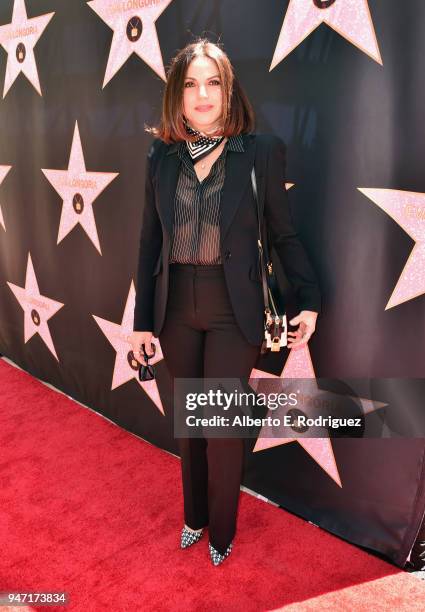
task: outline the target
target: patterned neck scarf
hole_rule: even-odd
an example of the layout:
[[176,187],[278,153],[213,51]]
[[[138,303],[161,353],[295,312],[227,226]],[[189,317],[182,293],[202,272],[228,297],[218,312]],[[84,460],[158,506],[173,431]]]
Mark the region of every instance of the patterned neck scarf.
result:
[[186,144],[193,163],[198,161],[207,155],[223,141],[224,136],[214,137],[210,137],[193,128],[184,120],[185,127],[188,134],[198,136],[198,138],[193,142],[186,140]]

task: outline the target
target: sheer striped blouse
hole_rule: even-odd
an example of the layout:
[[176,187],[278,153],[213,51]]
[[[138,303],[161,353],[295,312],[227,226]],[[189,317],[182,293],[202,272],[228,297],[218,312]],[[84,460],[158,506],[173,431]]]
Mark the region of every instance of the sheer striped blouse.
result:
[[170,263],[188,263],[202,265],[214,265],[222,263],[220,252],[220,198],[225,176],[225,167],[226,155],[228,150],[244,152],[242,135],[228,137],[221,153],[212,166],[209,174],[201,183],[196,174],[193,163],[185,142],[181,142],[173,144],[167,154],[177,151],[181,163],[174,204],[174,220],[172,242],[170,257]]

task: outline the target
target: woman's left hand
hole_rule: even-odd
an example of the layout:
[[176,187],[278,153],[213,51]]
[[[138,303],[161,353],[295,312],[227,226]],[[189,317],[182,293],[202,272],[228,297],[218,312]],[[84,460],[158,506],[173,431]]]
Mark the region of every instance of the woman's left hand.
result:
[[288,331],[287,334],[288,338],[287,343],[287,347],[290,348],[298,347],[307,344],[311,336],[315,330],[318,313],[314,311],[303,310],[295,317],[288,322],[292,325],[300,324],[296,331]]

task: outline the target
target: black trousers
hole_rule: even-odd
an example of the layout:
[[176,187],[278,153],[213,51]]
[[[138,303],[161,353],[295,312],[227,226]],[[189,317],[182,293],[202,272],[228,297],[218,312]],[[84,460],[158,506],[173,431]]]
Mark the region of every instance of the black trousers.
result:
[[[165,361],[172,378],[239,378],[248,377],[260,353],[260,346],[251,345],[245,338],[235,320],[226,284],[222,265],[170,264],[169,291],[166,318],[159,338]],[[208,525],[210,543],[223,555],[234,536],[236,531],[236,520],[243,467],[244,440],[240,438],[178,438],[181,461],[185,524],[195,530]]]

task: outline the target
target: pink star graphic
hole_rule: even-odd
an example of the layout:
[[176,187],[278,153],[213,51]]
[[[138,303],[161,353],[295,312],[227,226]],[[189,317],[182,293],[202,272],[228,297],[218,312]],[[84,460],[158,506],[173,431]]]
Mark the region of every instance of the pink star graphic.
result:
[[76,121],[69,161],[68,170],[42,169],[43,173],[61,197],[63,201],[62,211],[58,235],[57,245],[79,222],[100,254],[101,252],[92,205],[94,201],[98,196],[119,173],[93,172],[87,172],[77,123]]
[[424,294],[425,290],[425,194],[423,193],[385,189],[358,188],[361,192],[394,219],[409,235],[416,242],[386,306],[385,310]]
[[128,0],[121,2],[114,0],[93,0],[87,3],[114,32],[102,89],[106,85],[133,53],[137,54],[155,72],[165,81],[166,77],[156,29],[155,22],[172,0],[156,0],[150,3],[143,0]]
[[[253,452],[297,441],[319,466],[341,487],[342,486],[331,442],[326,429],[322,428],[326,436],[322,438],[294,437],[277,437],[272,426],[265,425],[261,430],[255,445]],[[311,389],[301,389],[305,395],[306,390],[312,397],[316,397],[320,391],[317,385],[313,366],[308,346],[291,349],[282,373],[278,376],[254,368],[251,373],[251,379],[250,384],[254,390],[259,387],[257,379],[278,379],[282,380],[291,379],[311,379]],[[355,398],[361,402],[363,414],[367,414],[386,405],[380,402],[375,402],[366,398]],[[273,417],[273,411],[269,411],[267,416]],[[286,427],[282,426],[283,434]]]
[[[139,365],[126,338],[132,333],[135,301],[135,289],[134,282],[132,281],[125,306],[122,320],[120,325],[94,315],[92,315],[95,320],[113,347],[116,352],[115,364],[112,379],[111,389],[114,389],[132,379],[135,379],[149,397],[154,403],[160,412],[164,415],[164,411],[157,384],[156,379],[143,382],[139,380],[138,373]],[[153,343],[156,348],[155,356],[148,362],[153,365],[162,360],[163,356],[158,338],[153,338]]]
[[[8,173],[12,166],[2,165],[0,165],[0,184],[1,184]],[[1,207],[1,202],[0,204],[0,226],[1,224],[6,232],[6,230],[3,215]]]
[[0,26],[0,43],[6,51],[8,55],[6,70],[6,75],[3,93],[3,99],[21,71],[24,74],[34,87],[39,94],[42,96],[34,53],[34,47],[54,14],[54,12],[29,19],[28,20],[24,0],[15,0],[13,5],[12,22],[6,25]]
[[[330,477],[340,486],[342,486],[335,459],[330,439],[328,437],[322,438],[286,438],[266,437],[268,427],[263,427],[261,430],[255,446],[253,452],[288,443],[297,442],[301,445]],[[298,349],[291,349],[283,371],[279,377],[272,374],[255,369],[251,373],[252,379],[267,378],[315,378],[314,371],[309,351],[307,347],[301,347]]]
[[42,295],[40,293],[30,254],[29,252],[26,273],[25,287],[23,288],[7,281],[7,283],[24,311],[24,340],[25,344],[36,333],[38,333],[56,359],[59,361],[56,353],[47,322],[64,304]]
[[273,69],[322,23],[325,23],[377,62],[382,65],[382,62],[367,0],[290,0],[269,71]]

